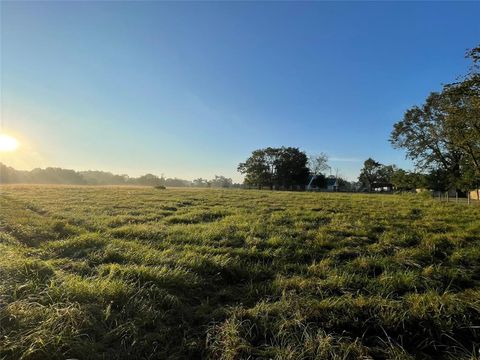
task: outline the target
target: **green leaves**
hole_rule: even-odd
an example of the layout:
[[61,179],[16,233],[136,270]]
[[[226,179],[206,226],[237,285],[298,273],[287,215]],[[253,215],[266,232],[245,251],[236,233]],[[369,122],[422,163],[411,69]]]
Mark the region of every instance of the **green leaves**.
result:
[[[447,188],[454,187],[466,190],[480,186],[480,76],[473,66],[472,71],[460,81],[456,83],[445,85],[441,92],[432,92],[421,107],[415,106],[406,111],[402,120],[396,123],[391,134],[390,141],[394,147],[406,150],[406,155],[415,162],[417,168],[444,174]],[[479,48],[478,47],[468,52],[473,61],[475,65],[478,60]]]
[[267,186],[271,188],[281,188],[289,189],[294,186],[304,187],[306,185],[309,173],[307,165],[308,160],[306,154],[297,148],[289,147],[273,148],[270,147],[253,151],[251,156],[244,163],[240,163],[238,167],[238,171],[245,175],[245,183],[260,188]]

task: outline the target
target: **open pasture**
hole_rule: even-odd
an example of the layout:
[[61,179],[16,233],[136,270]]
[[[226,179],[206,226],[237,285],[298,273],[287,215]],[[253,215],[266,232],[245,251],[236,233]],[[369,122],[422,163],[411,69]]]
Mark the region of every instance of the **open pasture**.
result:
[[0,359],[322,359],[478,359],[480,339],[480,206],[436,202],[421,196],[303,193],[233,190],[158,189],[117,187],[3,186],[0,193]]

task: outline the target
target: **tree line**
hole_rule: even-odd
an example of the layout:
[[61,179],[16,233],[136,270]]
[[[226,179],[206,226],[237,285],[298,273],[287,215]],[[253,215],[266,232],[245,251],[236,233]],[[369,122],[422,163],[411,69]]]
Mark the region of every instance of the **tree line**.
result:
[[359,181],[358,188],[363,191],[388,191],[411,192],[420,189],[428,189],[436,191],[445,191],[449,189],[446,184],[440,180],[442,179],[437,172],[421,173],[413,171],[409,171],[399,168],[395,165],[385,165],[369,157],[364,163],[359,176]]
[[[389,140],[394,148],[406,150],[406,158],[413,160],[415,167],[415,171],[407,171],[392,165],[384,165],[371,158],[366,160],[358,178],[358,183],[350,183],[335,176],[337,190],[373,191],[386,190],[409,191],[422,188],[440,191],[454,190],[462,192],[480,188],[480,45],[467,52],[466,57],[472,61],[469,71],[456,82],[444,85],[441,92],[432,92],[421,106],[414,106],[406,111],[402,120],[395,123]],[[250,157],[236,168],[245,176],[244,183],[248,186],[259,188],[282,189],[304,189],[307,183],[314,179],[316,187],[325,188],[328,178],[325,174],[328,167],[328,158],[325,154],[309,157],[297,147],[285,147],[275,148],[269,147],[253,151]]]
[[68,169],[49,167],[43,169],[37,168],[30,171],[22,170],[17,170],[4,164],[0,163],[0,183],[5,184],[21,183],[28,184],[59,184],[82,185],[126,185],[149,186],[182,187],[230,187],[239,186],[239,184],[233,184],[232,179],[216,175],[212,180],[198,179],[192,181],[176,178],[166,178],[162,175],[161,177],[151,174],[147,174],[137,177],[131,177],[127,175],[118,175],[103,171],[76,171]]
[[308,156],[305,152],[296,147],[287,147],[283,146],[278,148],[270,147],[254,150],[251,155],[246,161],[239,164],[237,170],[244,175],[244,186],[260,189],[267,188],[273,190],[305,190],[307,185],[317,189],[327,188],[329,181],[335,183],[335,190],[350,191],[355,190],[356,184],[347,181],[337,174],[335,176],[327,174],[327,170],[332,170],[328,164],[328,156],[323,153]]

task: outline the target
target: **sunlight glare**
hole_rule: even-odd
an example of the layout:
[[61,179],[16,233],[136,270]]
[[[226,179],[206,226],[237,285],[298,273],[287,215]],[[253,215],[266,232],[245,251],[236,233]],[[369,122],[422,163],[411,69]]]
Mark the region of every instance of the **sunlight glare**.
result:
[[16,138],[6,134],[0,134],[0,152],[11,152],[15,151],[18,147],[19,143]]

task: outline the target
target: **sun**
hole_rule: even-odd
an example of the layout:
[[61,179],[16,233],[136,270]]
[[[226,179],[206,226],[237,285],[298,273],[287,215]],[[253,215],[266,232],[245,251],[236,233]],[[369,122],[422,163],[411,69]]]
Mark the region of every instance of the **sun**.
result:
[[19,143],[16,138],[6,134],[0,134],[0,152],[11,152],[15,151],[18,147]]

